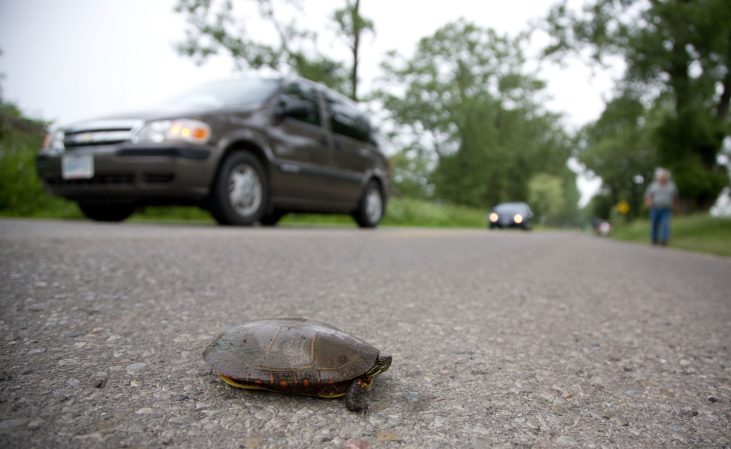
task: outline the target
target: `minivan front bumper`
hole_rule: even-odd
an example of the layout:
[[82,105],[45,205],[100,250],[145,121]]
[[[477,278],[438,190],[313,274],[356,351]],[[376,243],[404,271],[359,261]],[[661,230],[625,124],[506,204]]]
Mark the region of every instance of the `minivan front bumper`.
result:
[[[215,163],[212,156],[213,148],[208,146],[179,144],[175,145],[147,145],[122,144],[114,145],[80,147],[62,152],[46,150],[39,152],[36,161],[37,171],[45,186],[51,193],[76,201],[132,201],[140,203],[175,202],[187,203],[200,201],[208,194],[215,169]],[[74,179],[64,179],[62,172],[62,162],[65,155],[90,155],[93,159],[93,174],[90,178]]]

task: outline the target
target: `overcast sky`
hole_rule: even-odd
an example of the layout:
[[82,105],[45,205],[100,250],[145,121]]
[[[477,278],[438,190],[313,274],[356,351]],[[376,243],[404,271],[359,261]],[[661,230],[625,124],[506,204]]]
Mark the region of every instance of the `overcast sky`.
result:
[[[106,114],[145,107],[156,103],[201,82],[230,75],[234,68],[229,58],[217,57],[201,67],[177,54],[173,45],[184,37],[184,18],[172,11],[177,0],[0,0],[0,72],[6,76],[2,83],[3,97],[19,105],[26,113],[62,124]],[[361,62],[364,91],[380,73],[378,67],[386,51],[395,50],[404,55],[410,55],[419,39],[430,34],[446,23],[463,17],[480,25],[514,35],[529,28],[545,16],[553,0],[451,0],[447,1],[391,0],[362,0],[362,14],[375,22],[376,34],[366,38]],[[566,116],[566,124],[574,128],[597,118],[620,70],[595,71],[577,61],[569,61],[565,68],[543,63],[538,73],[547,83],[551,99],[547,107]],[[328,18],[332,11],[342,5],[343,0],[305,0],[300,20],[303,25],[319,32],[319,45],[326,54],[347,56],[346,49],[334,38]],[[585,196],[596,187],[581,179],[580,187]],[[539,34],[529,52],[538,53],[541,42]],[[260,25],[254,17],[246,25],[255,32]]]

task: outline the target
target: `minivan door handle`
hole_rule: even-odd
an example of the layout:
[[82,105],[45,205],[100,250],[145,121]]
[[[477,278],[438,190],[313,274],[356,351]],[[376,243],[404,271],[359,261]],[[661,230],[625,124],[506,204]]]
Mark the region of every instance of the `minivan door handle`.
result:
[[321,135],[319,139],[319,142],[322,147],[327,147],[328,145],[328,140],[326,136],[325,135]]

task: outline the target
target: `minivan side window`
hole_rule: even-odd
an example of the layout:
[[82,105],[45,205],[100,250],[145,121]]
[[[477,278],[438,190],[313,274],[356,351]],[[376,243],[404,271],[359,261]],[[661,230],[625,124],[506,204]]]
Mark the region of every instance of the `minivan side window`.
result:
[[329,111],[331,128],[334,133],[350,137],[357,140],[368,143],[372,143],[370,123],[363,114],[355,108],[340,100],[332,96],[328,95],[326,99]]
[[303,121],[317,126],[321,125],[320,111],[317,92],[316,88],[299,82],[294,82],[285,87],[283,96],[291,99],[305,102],[311,105],[312,112],[305,116],[292,117],[293,119]]

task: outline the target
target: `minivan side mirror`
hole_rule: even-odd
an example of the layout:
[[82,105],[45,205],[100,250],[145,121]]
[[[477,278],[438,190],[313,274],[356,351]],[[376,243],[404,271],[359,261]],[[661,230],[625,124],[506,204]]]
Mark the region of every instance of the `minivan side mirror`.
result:
[[285,97],[279,100],[274,113],[276,117],[281,118],[291,117],[294,118],[305,118],[314,112],[311,104],[302,100]]

